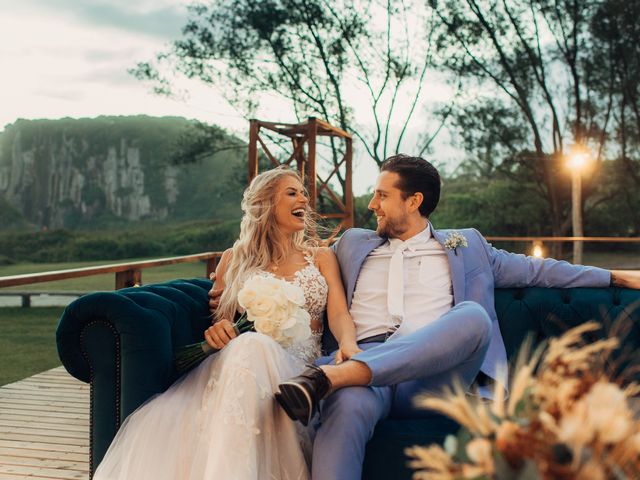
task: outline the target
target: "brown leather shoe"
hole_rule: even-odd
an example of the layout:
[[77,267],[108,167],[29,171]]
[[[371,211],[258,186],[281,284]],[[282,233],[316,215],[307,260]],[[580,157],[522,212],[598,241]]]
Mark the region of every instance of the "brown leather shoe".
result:
[[331,389],[331,382],[325,374],[322,369],[314,365],[307,365],[308,368],[299,375],[279,385],[279,391],[275,393],[275,398],[292,420],[300,421],[303,425],[307,426],[317,411],[319,401],[326,397]]

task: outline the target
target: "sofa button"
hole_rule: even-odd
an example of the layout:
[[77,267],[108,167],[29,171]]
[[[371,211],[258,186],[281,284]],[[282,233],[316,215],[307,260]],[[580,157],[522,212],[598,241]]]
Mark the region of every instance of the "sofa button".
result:
[[619,306],[621,303],[620,297],[616,296],[613,299],[613,305],[615,306]]

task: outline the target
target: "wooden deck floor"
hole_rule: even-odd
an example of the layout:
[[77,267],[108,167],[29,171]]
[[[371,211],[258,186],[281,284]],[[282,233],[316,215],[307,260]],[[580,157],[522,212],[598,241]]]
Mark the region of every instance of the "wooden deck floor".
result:
[[0,480],[35,479],[88,479],[89,461],[89,385],[74,379],[61,366],[17,382],[0,387]]

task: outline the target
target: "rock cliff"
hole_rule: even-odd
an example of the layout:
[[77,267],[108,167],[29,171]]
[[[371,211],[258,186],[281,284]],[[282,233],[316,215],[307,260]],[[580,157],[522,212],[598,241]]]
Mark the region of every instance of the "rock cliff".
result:
[[0,137],[0,196],[29,223],[39,228],[49,229],[106,226],[116,223],[194,218],[200,215],[217,217],[213,204],[199,205],[208,198],[232,197],[237,202],[242,185],[238,169],[244,170],[245,151],[242,142],[225,134],[221,135],[222,140],[238,147],[191,164],[175,165],[172,160],[186,131],[194,124],[184,119],[171,117],[157,118],[140,116],[136,117],[99,117],[95,119],[21,120],[7,127]]

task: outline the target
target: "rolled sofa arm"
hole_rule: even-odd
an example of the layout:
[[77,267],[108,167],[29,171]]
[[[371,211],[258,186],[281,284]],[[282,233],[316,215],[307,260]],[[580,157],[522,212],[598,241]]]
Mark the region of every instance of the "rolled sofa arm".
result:
[[100,461],[123,420],[150,397],[165,390],[177,378],[173,363],[173,351],[175,347],[199,341],[210,322],[207,293],[211,287],[211,282],[203,279],[190,279],[125,289],[113,292],[99,292],[86,295],[71,303],[62,314],[56,333],[58,352],[62,363],[70,374],[83,381],[91,383],[91,466],[92,472]]

